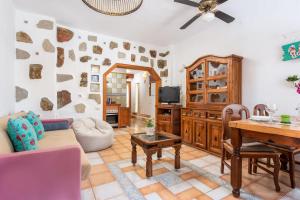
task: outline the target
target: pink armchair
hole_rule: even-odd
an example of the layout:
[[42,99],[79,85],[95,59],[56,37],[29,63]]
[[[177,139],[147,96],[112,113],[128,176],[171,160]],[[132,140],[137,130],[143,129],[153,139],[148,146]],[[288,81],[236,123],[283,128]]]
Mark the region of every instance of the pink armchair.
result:
[[81,178],[80,149],[77,147],[70,146],[65,148],[47,150],[31,151],[10,154],[0,155],[0,199],[11,200],[22,200],[26,199],[35,200],[39,200],[43,199],[48,200],[80,200],[80,184]]

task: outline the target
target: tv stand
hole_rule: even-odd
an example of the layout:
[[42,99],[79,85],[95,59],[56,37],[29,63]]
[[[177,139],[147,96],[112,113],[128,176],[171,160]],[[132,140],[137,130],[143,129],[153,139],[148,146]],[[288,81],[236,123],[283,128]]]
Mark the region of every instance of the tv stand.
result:
[[159,132],[164,132],[174,134],[180,136],[181,134],[180,129],[181,131],[181,110],[182,106],[177,104],[159,104],[156,108],[156,130]]

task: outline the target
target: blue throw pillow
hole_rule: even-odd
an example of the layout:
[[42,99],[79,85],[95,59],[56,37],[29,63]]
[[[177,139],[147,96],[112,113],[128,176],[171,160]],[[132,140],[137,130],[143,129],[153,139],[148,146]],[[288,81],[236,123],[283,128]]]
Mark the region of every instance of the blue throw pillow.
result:
[[20,151],[35,150],[38,148],[37,143],[37,137],[35,131],[33,127],[29,122],[29,121],[22,117],[21,117],[14,119],[10,119],[8,120],[7,129],[8,134],[12,143],[14,147],[15,151]]
[[44,127],[41,121],[37,115],[31,111],[24,117],[31,123],[31,124],[33,127],[36,133],[38,140],[41,140],[44,136],[45,132]]

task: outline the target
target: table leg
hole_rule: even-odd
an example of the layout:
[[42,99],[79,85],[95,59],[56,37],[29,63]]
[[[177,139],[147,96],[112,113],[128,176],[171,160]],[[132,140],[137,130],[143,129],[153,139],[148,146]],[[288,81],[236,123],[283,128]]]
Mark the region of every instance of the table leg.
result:
[[180,169],[180,151],[181,145],[176,146],[174,147],[175,151],[175,169]]
[[132,163],[134,166],[137,162],[137,155],[136,144],[132,142],[131,145],[132,143]]
[[162,149],[160,148],[157,152],[157,157],[159,161],[162,156]]
[[233,196],[238,198],[240,195],[240,191],[242,180],[242,159],[240,155],[240,150],[242,143],[242,136],[239,130],[240,129],[232,128],[231,129],[231,141],[233,148],[233,154],[231,160],[231,184],[233,189],[232,192]]
[[152,177],[152,155],[154,152],[150,150],[145,150],[144,148],[144,151],[147,157],[146,164],[146,176],[148,177]]

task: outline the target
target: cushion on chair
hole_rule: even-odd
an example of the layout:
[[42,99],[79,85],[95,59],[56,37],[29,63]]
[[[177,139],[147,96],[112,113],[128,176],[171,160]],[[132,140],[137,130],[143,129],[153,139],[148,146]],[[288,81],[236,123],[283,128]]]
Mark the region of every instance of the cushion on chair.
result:
[[74,130],[77,139],[85,151],[85,152],[89,152],[98,151],[109,147],[112,145],[113,141],[114,132],[111,126],[106,124],[107,123],[98,122],[95,120],[90,118],[87,118],[83,119],[75,120],[72,126]]
[[[277,152],[274,149],[268,146],[263,144],[264,143],[257,142],[253,142],[251,143],[243,143],[241,149],[241,153],[244,152],[271,152],[269,153]],[[231,139],[227,139],[229,140],[225,140],[223,144],[224,148],[232,154],[233,152],[233,148],[231,143]]]

